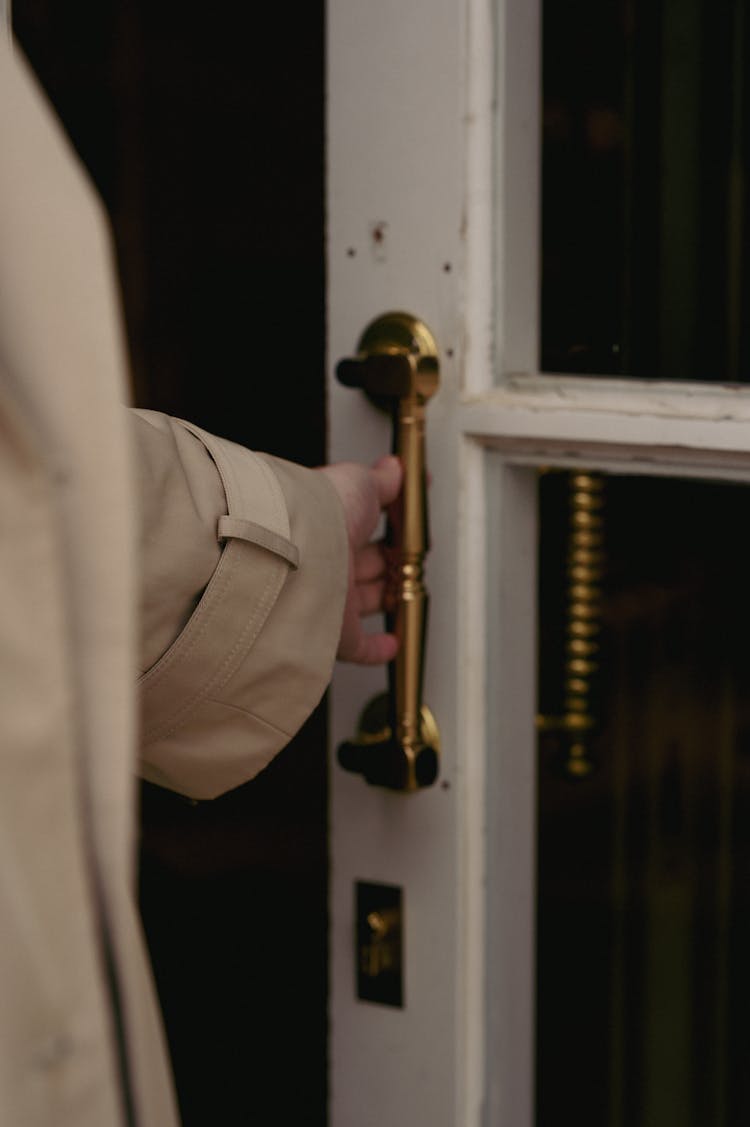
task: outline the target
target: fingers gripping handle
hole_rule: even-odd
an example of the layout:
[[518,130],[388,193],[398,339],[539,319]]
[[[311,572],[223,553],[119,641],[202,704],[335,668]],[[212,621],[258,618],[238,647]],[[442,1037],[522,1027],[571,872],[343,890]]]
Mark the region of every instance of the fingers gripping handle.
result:
[[336,373],[343,385],[362,388],[378,405],[388,409],[393,417],[393,451],[401,458],[404,474],[402,493],[389,518],[386,534],[387,572],[385,606],[388,629],[399,637],[399,652],[389,666],[389,693],[371,702],[362,715],[357,738],[339,747],[339,761],[344,768],[363,774],[369,783],[412,792],[435,781],[438,773],[438,733],[432,717],[421,701],[429,597],[424,582],[424,560],[429,547],[425,446],[425,404],[438,388],[439,370],[435,340],[424,324],[404,313],[390,313],[379,318],[366,329],[360,341],[357,358],[340,361]]

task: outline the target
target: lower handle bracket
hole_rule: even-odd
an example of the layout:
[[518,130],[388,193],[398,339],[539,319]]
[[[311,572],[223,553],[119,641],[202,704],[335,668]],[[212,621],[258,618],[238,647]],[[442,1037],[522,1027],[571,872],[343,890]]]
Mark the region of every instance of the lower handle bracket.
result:
[[421,709],[420,741],[412,747],[397,740],[394,736],[389,718],[390,702],[389,694],[385,693],[377,696],[367,705],[360,718],[356,740],[343,742],[338,749],[338,762],[344,769],[361,774],[371,784],[402,791],[414,791],[435,783],[439,768],[439,735],[436,723],[429,709],[423,705]]

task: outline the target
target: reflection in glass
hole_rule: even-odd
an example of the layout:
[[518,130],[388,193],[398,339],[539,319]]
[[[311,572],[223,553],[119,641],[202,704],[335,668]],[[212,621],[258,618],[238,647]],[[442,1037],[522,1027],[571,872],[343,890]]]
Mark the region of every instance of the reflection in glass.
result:
[[743,74],[748,51],[748,23],[745,0],[547,0],[543,5],[543,48],[542,367],[543,371],[731,382],[750,380],[750,339],[746,168],[749,148],[748,84]]
[[[591,773],[572,776],[563,732],[540,732],[538,802],[537,1127],[666,1127],[733,1127],[750,1122],[750,674],[750,553],[743,530],[749,495],[746,487],[608,476],[605,491],[606,558],[597,677],[589,709],[598,722],[590,740]],[[541,477],[540,612],[540,714],[555,716],[562,711],[569,506],[568,474],[552,472]]]

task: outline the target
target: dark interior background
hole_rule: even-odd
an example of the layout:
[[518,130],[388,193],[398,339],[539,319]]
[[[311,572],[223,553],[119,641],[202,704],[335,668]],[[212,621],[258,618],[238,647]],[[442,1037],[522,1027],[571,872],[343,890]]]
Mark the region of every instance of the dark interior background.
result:
[[750,322],[745,314],[750,294],[750,86],[746,77],[750,30],[746,0],[543,0],[542,291],[541,367],[553,373],[746,383],[750,380]]
[[[282,5],[178,4],[171,0],[85,0],[70,6],[47,0],[14,0],[14,29],[109,208],[117,245],[137,404],[179,415],[241,443],[307,464],[324,459],[323,0]],[[194,805],[158,788],[143,786],[141,830],[141,905],[172,1053],[185,1127],[321,1125],[326,1121],[326,804],[324,715],[319,709],[299,736],[258,779],[214,802]]]
[[[750,966],[750,702],[748,698],[750,603],[744,595],[750,559],[745,523],[748,485],[610,474],[603,477],[600,643],[590,681],[590,775],[577,776],[564,769],[568,750],[559,727],[540,734],[538,782],[536,1127],[654,1127],[736,1127],[750,1122]],[[565,635],[570,619],[566,574],[570,541],[569,473],[553,471],[540,476],[539,607],[539,711],[546,717],[560,716],[564,706]]]

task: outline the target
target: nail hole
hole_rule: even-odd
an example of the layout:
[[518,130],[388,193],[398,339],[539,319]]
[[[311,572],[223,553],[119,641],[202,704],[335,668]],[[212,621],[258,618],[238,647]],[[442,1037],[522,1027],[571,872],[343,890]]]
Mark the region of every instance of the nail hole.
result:
[[452,268],[452,264],[449,262],[445,262],[443,266],[443,271],[447,273],[451,272]]
[[356,249],[353,247],[349,247],[346,252],[348,257],[355,257],[356,253]]

